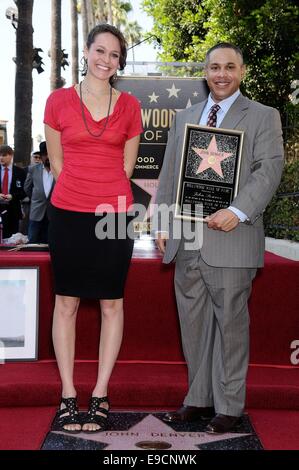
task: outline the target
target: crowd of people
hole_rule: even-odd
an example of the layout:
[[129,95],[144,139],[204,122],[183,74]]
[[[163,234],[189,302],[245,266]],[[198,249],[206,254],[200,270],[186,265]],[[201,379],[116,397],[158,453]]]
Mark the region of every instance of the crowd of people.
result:
[[14,151],[10,145],[0,145],[0,172],[1,176],[0,187],[0,215],[2,220],[3,230],[2,237],[7,240],[13,235],[19,233],[28,236],[28,243],[48,243],[48,208],[51,195],[55,182],[50,168],[50,164],[47,152],[47,146],[45,140],[39,144],[39,151],[32,152],[30,165],[25,168],[21,168],[13,163]]

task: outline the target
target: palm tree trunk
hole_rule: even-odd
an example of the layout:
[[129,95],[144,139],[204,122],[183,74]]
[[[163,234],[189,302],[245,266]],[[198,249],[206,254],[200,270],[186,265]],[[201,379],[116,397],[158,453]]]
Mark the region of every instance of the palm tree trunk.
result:
[[106,21],[105,18],[105,0],[98,0],[97,5],[97,13],[96,18],[97,16],[97,21],[100,23]]
[[112,0],[107,0],[108,8],[108,23],[112,25],[113,25],[113,17],[112,4]]
[[32,71],[33,49],[33,31],[32,22],[33,0],[17,0],[16,3],[18,10],[18,24],[16,32],[16,66],[15,89],[15,102],[14,125],[14,144],[15,148],[14,161],[22,166],[28,165],[30,160],[30,155],[32,147],[32,98],[33,88]]
[[88,15],[87,11],[86,0],[81,0],[81,14],[82,20],[83,36],[83,40],[84,46],[86,43],[89,30],[88,25]]
[[88,0],[86,1],[86,5],[88,24],[88,33],[92,28],[93,30],[94,24],[95,26],[94,10],[93,2]]
[[53,90],[62,87],[63,85],[61,77],[61,0],[52,0],[52,7],[51,30],[51,76],[50,80],[51,84],[51,90]]
[[71,13],[72,35],[72,84],[74,84],[78,83],[79,68],[78,61],[79,60],[78,53],[78,19],[77,4],[77,0],[71,0]]

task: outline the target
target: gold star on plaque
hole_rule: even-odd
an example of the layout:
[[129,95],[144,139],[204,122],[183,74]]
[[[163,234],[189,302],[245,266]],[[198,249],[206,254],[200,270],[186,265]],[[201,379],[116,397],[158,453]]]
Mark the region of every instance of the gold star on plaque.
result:
[[192,147],[192,148],[202,159],[196,173],[197,174],[201,173],[207,169],[210,168],[216,172],[223,179],[223,174],[220,163],[225,159],[233,155],[232,153],[220,151],[218,150],[215,136],[213,136],[211,140],[207,149]]

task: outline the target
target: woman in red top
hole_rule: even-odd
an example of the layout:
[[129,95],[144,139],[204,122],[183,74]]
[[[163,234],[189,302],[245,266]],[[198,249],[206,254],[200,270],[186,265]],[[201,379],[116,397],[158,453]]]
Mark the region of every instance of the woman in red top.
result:
[[[115,90],[112,86],[118,68],[123,71],[126,61],[126,44],[122,33],[113,26],[102,24],[96,26],[89,34],[84,52],[86,75],[81,84],[56,90],[48,98],[45,111],[45,131],[51,167],[56,183],[51,199],[49,237],[49,244],[54,276],[56,297],[53,322],[53,341],[62,383],[62,401],[55,420],[56,428],[71,433],[84,432],[97,432],[103,430],[109,409],[109,403],[107,395],[108,383],[120,348],[123,331],[123,290],[133,250],[133,237],[128,235],[127,229],[132,218],[128,212],[133,200],[129,178],[133,174],[142,128],[139,100],[127,93]],[[77,404],[77,395],[73,380],[75,349],[75,323],[81,297],[100,299],[102,320],[99,353],[98,379],[91,396],[88,413],[84,423],[80,423]]]

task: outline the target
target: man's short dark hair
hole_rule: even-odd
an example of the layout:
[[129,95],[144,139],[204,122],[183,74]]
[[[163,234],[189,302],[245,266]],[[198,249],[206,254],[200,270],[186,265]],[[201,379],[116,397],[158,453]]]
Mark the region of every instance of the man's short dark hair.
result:
[[0,155],[13,155],[14,153],[13,149],[9,145],[5,145],[5,144],[0,146]]
[[232,49],[238,54],[239,54],[242,60],[242,64],[244,62],[242,50],[237,46],[234,45],[234,44],[226,42],[222,42],[217,44],[212,47],[207,51],[205,60],[205,64],[206,66],[209,61],[210,54],[214,51],[214,50],[227,48]]

